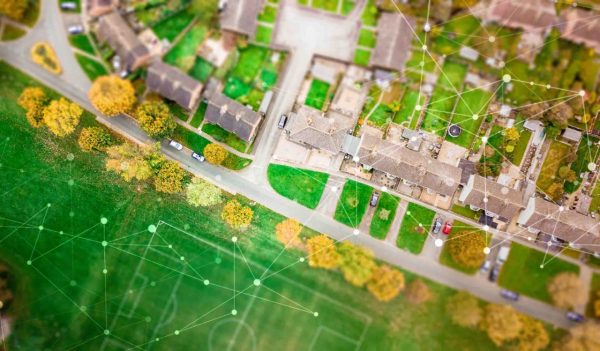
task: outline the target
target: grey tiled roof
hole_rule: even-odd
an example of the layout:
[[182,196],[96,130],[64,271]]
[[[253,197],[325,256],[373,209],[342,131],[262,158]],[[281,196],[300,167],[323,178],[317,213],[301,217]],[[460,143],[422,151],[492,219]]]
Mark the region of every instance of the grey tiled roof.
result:
[[468,192],[463,200],[465,204],[476,207],[495,214],[506,219],[510,219],[517,215],[520,210],[524,208],[524,196],[523,192],[507,187],[494,181],[473,173],[470,177],[466,187],[462,191],[466,191],[467,187],[472,184],[473,188]]
[[532,31],[541,32],[556,24],[557,18],[553,2],[546,0],[491,0],[487,14],[487,20],[496,22],[502,25],[513,28],[519,28],[532,33]]
[[400,13],[390,13],[384,12],[378,20],[376,44],[370,60],[370,65],[386,69],[401,71],[404,67],[405,62],[410,54],[411,42],[414,36],[412,28],[415,28],[415,20],[411,17],[405,16]]
[[146,47],[137,37],[135,33],[129,26],[125,20],[115,11],[114,11],[99,18],[97,36],[101,42],[107,42],[117,52],[118,56],[122,59],[122,63],[127,69],[134,70],[144,63],[150,57],[150,52]]
[[253,39],[255,34],[257,25],[257,17],[261,10],[261,0],[228,0],[225,8],[221,14],[220,19],[221,28],[227,30],[246,35]]
[[254,138],[257,132],[261,119],[260,115],[251,109],[228,97],[220,93],[214,93],[210,99],[205,114],[205,120],[206,122],[218,125],[224,129],[235,134],[244,141],[251,142]]
[[578,8],[567,8],[561,11],[561,20],[558,26],[561,33],[562,37],[575,42],[586,45],[600,53],[600,14],[597,12],[588,11]]
[[177,103],[181,106],[189,110],[193,109],[199,101],[202,88],[202,84],[178,69],[162,62],[156,61],[149,66],[146,80],[146,84],[149,90],[159,93],[162,96]]

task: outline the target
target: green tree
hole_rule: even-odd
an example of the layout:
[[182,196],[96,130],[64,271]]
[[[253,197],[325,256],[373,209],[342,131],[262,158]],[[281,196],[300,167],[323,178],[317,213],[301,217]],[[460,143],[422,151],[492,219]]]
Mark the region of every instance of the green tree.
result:
[[78,139],[78,143],[81,149],[86,152],[95,151],[102,151],[112,144],[113,142],[112,136],[105,129],[101,127],[87,127],[82,129],[79,135]]
[[218,204],[223,201],[222,192],[220,188],[200,178],[194,177],[189,185],[188,183],[186,192],[187,202],[193,206],[198,207],[198,206],[205,207],[213,206]]
[[176,127],[176,123],[170,113],[168,106],[163,101],[147,101],[138,106],[135,115],[142,129],[151,137],[160,139],[170,136],[174,131]]
[[60,98],[59,100],[54,100],[44,109],[43,118],[44,123],[52,133],[59,137],[63,137],[74,132],[76,127],[79,123],[83,110],[79,105],[71,102],[64,98]]
[[373,257],[373,253],[369,250],[363,247],[358,246],[346,241],[341,244],[337,250],[341,258],[340,265],[340,269],[345,279],[352,284],[356,286],[362,286],[368,282],[371,277],[376,266]]

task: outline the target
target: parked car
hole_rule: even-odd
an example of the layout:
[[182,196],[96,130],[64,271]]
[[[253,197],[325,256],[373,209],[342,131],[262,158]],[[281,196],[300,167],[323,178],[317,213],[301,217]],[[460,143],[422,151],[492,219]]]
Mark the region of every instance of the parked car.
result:
[[453,226],[451,222],[449,221],[447,222],[446,222],[442,230],[443,234],[448,235],[451,231]]
[[500,271],[500,267],[496,266],[490,271],[489,277],[488,277],[490,282],[496,282],[497,279],[499,275]]
[[285,126],[287,122],[288,118],[286,115],[281,115],[278,122],[278,127],[279,129],[283,129]]
[[69,34],[74,35],[80,34],[84,32],[84,27],[81,25],[72,25],[67,28]]
[[501,265],[502,264],[505,262],[508,257],[510,250],[510,246],[503,246],[499,249],[498,254],[496,260],[497,264]]
[[60,8],[63,10],[76,10],[77,6],[76,2],[61,2],[60,4]]
[[584,321],[584,316],[583,316],[580,314],[572,311],[568,311],[566,315],[567,319],[574,322],[579,323]]
[[370,202],[370,206],[375,207],[377,205],[380,195],[378,192],[374,192],[371,197]]
[[492,265],[492,262],[489,260],[488,260],[484,262],[481,267],[480,270],[482,273],[487,273],[490,269]]
[[181,151],[183,148],[183,146],[179,143],[174,140],[171,140],[169,143],[170,146],[178,150],[179,151]]
[[191,156],[195,159],[200,162],[204,162],[205,161],[205,157],[204,156],[199,154],[195,152],[192,152]]
[[442,227],[443,221],[442,219],[438,217],[435,221],[434,223],[432,232],[435,234],[439,233]]
[[500,292],[501,296],[506,299],[514,301],[518,301],[519,297],[519,294],[513,291],[505,289],[502,289]]

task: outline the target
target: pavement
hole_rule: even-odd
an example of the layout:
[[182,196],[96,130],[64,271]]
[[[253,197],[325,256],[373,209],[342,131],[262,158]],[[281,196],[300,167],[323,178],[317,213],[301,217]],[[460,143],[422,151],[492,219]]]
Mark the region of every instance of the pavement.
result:
[[[573,324],[565,318],[565,311],[533,299],[522,297],[518,302],[509,302],[501,298],[498,286],[483,279],[478,279],[451,269],[428,257],[415,255],[399,249],[394,244],[376,239],[365,233],[354,234],[353,229],[335,221],[332,217],[302,206],[275,193],[268,184],[265,173],[280,131],[275,127],[276,119],[281,113],[288,112],[293,105],[295,96],[310,65],[312,57],[320,52],[296,47],[291,49],[290,57],[272,108],[262,128],[262,133],[257,141],[255,159],[252,166],[241,172],[235,172],[205,163],[201,164],[191,158],[191,150],[178,151],[163,143],[162,152],[168,157],[179,162],[184,168],[197,176],[211,180],[229,190],[243,195],[288,217],[294,218],[317,231],[327,234],[338,241],[348,240],[371,249],[377,258],[388,263],[419,274],[438,283],[460,290],[466,290],[487,301],[499,303],[509,303],[522,312],[565,329]],[[105,117],[98,113],[89,102],[86,95],[90,83],[74,58],[56,0],[43,0],[40,21],[25,37],[9,44],[0,44],[0,58],[34,77],[90,111],[96,113],[100,122],[138,143],[148,143],[153,141],[142,132],[134,120],[125,116]],[[40,40],[47,41],[54,47],[65,71],[61,76],[52,75],[31,61],[29,51],[32,44]],[[452,213],[433,209],[449,218],[460,219]],[[344,41],[349,39],[332,36],[329,40]],[[355,21],[359,12],[355,11],[349,21]],[[481,227],[477,223],[459,219],[464,222]],[[420,203],[416,200],[401,196],[405,200]],[[507,233],[493,233],[501,237]],[[292,2],[286,0],[286,8]],[[365,6],[361,1],[358,7]]]

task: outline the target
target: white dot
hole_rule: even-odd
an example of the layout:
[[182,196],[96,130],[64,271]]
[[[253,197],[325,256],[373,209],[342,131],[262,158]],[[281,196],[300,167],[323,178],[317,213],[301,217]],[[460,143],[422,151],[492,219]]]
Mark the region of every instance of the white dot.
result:
[[505,83],[509,83],[511,80],[511,76],[508,74],[503,75],[503,78],[502,78]]
[[233,243],[237,242],[238,238],[235,236],[232,237],[232,242],[235,242]]
[[31,265],[32,263],[32,261],[31,260],[27,260],[26,264],[27,262],[27,265]]
[[561,212],[564,211],[564,207],[563,206],[559,206],[558,210]]
[[532,241],[534,239],[531,237],[527,237],[528,242],[529,241]]
[[477,120],[479,117],[479,115],[477,114],[473,114],[472,117],[473,120]]
[[529,84],[531,85],[534,85],[534,82],[532,81],[531,80]]
[[422,106],[417,104],[415,107],[416,112],[417,111],[421,111],[422,107]]
[[354,156],[353,159],[354,162],[359,162],[360,158],[358,156]]
[[427,32],[429,32],[431,29],[431,25],[429,23],[425,23],[424,27],[424,31]]
[[253,283],[255,286],[259,286],[261,283],[262,282],[258,279],[255,279]]
[[103,275],[104,274],[107,274],[107,269],[106,268],[102,270]]
[[501,69],[502,68],[505,66],[505,62],[503,61],[499,61],[498,65]]
[[381,189],[381,191],[385,192],[389,189],[385,186],[382,186]]
[[492,43],[495,42],[496,39],[495,36],[489,36],[488,40]]
[[484,231],[488,231],[489,230],[489,226],[488,225],[484,225],[483,228]]
[[550,83],[549,85],[548,83],[546,86],[547,89],[550,89],[551,87]]
[[486,136],[483,136],[481,139],[483,144],[487,143],[488,139]]
[[174,333],[175,335],[179,335],[180,331],[179,330],[175,330]]
[[443,244],[443,240],[441,239],[437,239],[434,241],[434,245],[437,247],[441,247]]
[[359,233],[360,233],[358,229],[354,229],[353,232],[354,235],[359,235]]
[[332,188],[331,186],[331,191],[334,192],[335,192],[339,189],[335,186],[333,186]]
[[181,261],[184,261],[185,259],[184,255],[183,257],[182,255],[180,258]]
[[580,91],[579,92],[579,96],[584,97],[586,94],[587,93],[583,90],[582,90]]
[[231,313],[233,316],[237,315],[237,310],[235,309],[234,308],[231,312]]
[[423,226],[422,223],[418,223],[418,226],[421,227]]
[[422,45],[422,50],[427,50],[427,45],[423,44],[425,45]]
[[107,241],[102,241],[102,243],[101,243],[103,247],[105,247],[109,244],[108,243]]
[[158,228],[154,225],[152,224],[148,226],[148,231],[151,233],[155,233],[157,229]]
[[543,269],[544,267],[543,263],[542,265],[541,263],[540,268]]
[[38,229],[41,231],[45,228],[41,225],[37,227],[39,228]]
[[484,254],[486,254],[486,255],[490,253],[490,249],[489,247],[485,247],[483,250]]
[[172,249],[173,248],[171,244],[167,246],[169,247],[167,248]]
[[207,279],[206,278],[203,282],[205,286],[206,284],[206,286],[210,284],[209,280]]
[[108,221],[108,219],[104,217],[102,217],[100,221],[102,225],[103,224],[106,224]]
[[411,211],[406,211],[406,215],[411,215]]
[[111,332],[107,329],[105,329],[104,332],[105,335],[109,335],[110,333]]
[[488,198],[486,197],[484,197],[483,200],[484,203],[487,203],[488,202]]
[[304,262],[305,260],[305,258],[304,257],[300,257],[299,260],[299,262]]
[[591,162],[590,162],[587,167],[588,169],[588,170],[592,171],[592,172],[596,170],[597,167],[595,163]]
[[319,313],[317,312],[315,312],[313,313],[314,317],[318,317],[319,315]]

